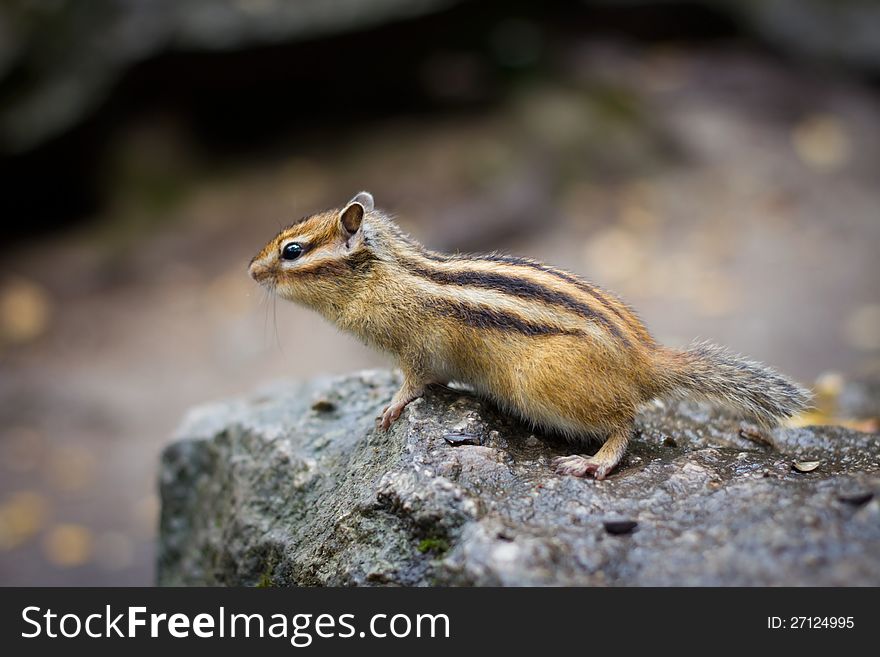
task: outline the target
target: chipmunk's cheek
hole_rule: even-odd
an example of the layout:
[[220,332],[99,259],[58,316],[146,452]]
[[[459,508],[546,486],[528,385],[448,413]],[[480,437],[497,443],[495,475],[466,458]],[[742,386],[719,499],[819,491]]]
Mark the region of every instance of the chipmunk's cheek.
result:
[[282,278],[278,278],[272,286],[272,290],[274,294],[284,300],[298,302],[302,295],[298,293],[296,286],[287,281]]

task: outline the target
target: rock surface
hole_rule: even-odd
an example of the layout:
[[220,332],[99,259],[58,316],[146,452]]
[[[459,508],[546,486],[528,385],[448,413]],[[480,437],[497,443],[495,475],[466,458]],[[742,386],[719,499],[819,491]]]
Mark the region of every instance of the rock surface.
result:
[[[536,435],[470,394],[438,387],[410,406],[388,434],[375,432],[373,419],[392,394],[398,381],[390,372],[371,371],[340,378],[274,385],[247,399],[209,405],[192,411],[163,456],[161,475],[162,508],[159,583],[165,585],[776,585],[880,585],[880,436],[832,426],[776,430],[761,437],[738,420],[708,407],[684,403],[668,409],[658,404],[639,415],[638,436],[620,470],[603,482],[558,476],[549,468],[552,457],[571,452],[565,443]],[[793,462],[820,461],[815,471],[798,473]]]

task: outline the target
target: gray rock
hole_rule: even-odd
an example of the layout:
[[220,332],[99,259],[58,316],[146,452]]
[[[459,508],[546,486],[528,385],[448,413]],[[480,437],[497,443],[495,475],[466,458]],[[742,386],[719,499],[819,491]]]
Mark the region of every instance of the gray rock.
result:
[[[398,384],[391,372],[373,371],[301,384],[281,383],[252,397],[198,408],[191,412],[161,460],[162,507],[159,582],[164,585],[749,585],[880,585],[880,436],[832,426],[777,430],[760,435],[731,416],[701,405],[655,406],[640,414],[639,435],[619,472],[602,482],[554,475],[549,460],[570,451],[563,442],[541,437],[468,393],[436,387],[409,407],[388,434],[374,430],[374,418]],[[794,461],[821,461],[818,469],[804,474],[791,467]]]
[[870,376],[845,383],[836,402],[836,412],[845,417],[863,419],[880,418],[880,376]]
[[728,9],[748,26],[748,30],[786,53],[822,62],[841,64],[876,75],[880,66],[880,6],[873,0],[753,0],[745,2],[741,0],[723,0]]
[[[874,0],[699,0],[690,4],[694,6],[702,6],[728,15],[745,34],[759,39],[791,57],[847,67],[873,75],[880,69],[880,5]],[[593,0],[593,4],[618,6],[671,5],[680,7],[681,3],[676,0]]]

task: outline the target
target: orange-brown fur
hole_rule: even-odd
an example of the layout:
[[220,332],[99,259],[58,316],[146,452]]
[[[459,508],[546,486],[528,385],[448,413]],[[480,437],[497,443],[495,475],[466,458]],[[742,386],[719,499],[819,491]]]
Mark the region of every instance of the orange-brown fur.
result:
[[[638,406],[654,397],[682,392],[724,399],[767,421],[805,404],[807,393],[757,364],[748,372],[744,361],[716,348],[678,352],[657,345],[633,311],[616,297],[565,272],[532,261],[491,254],[484,256],[449,256],[428,251],[402,233],[392,221],[374,209],[372,197],[363,192],[342,209],[316,214],[281,231],[251,262],[251,276],[283,297],[312,308],[343,329],[396,358],[404,374],[404,384],[382,416],[381,424],[386,429],[429,382],[461,381],[536,426],[556,431],[573,440],[595,437],[606,442],[594,457],[571,456],[557,461],[559,472],[603,478],[622,458]],[[282,249],[292,242],[304,244],[308,250],[291,263],[281,258]],[[763,376],[761,384],[779,387],[779,404],[764,400],[754,384]],[[726,378],[713,377],[718,362]]]

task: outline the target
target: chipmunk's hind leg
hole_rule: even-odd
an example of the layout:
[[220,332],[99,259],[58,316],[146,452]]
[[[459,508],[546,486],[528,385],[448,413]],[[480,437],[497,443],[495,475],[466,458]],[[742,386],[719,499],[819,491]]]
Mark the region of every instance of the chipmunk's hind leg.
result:
[[623,457],[632,432],[632,427],[628,425],[614,430],[595,455],[591,456],[573,455],[554,459],[553,463],[556,473],[581,477],[593,476],[596,480],[603,480],[619,463]]

